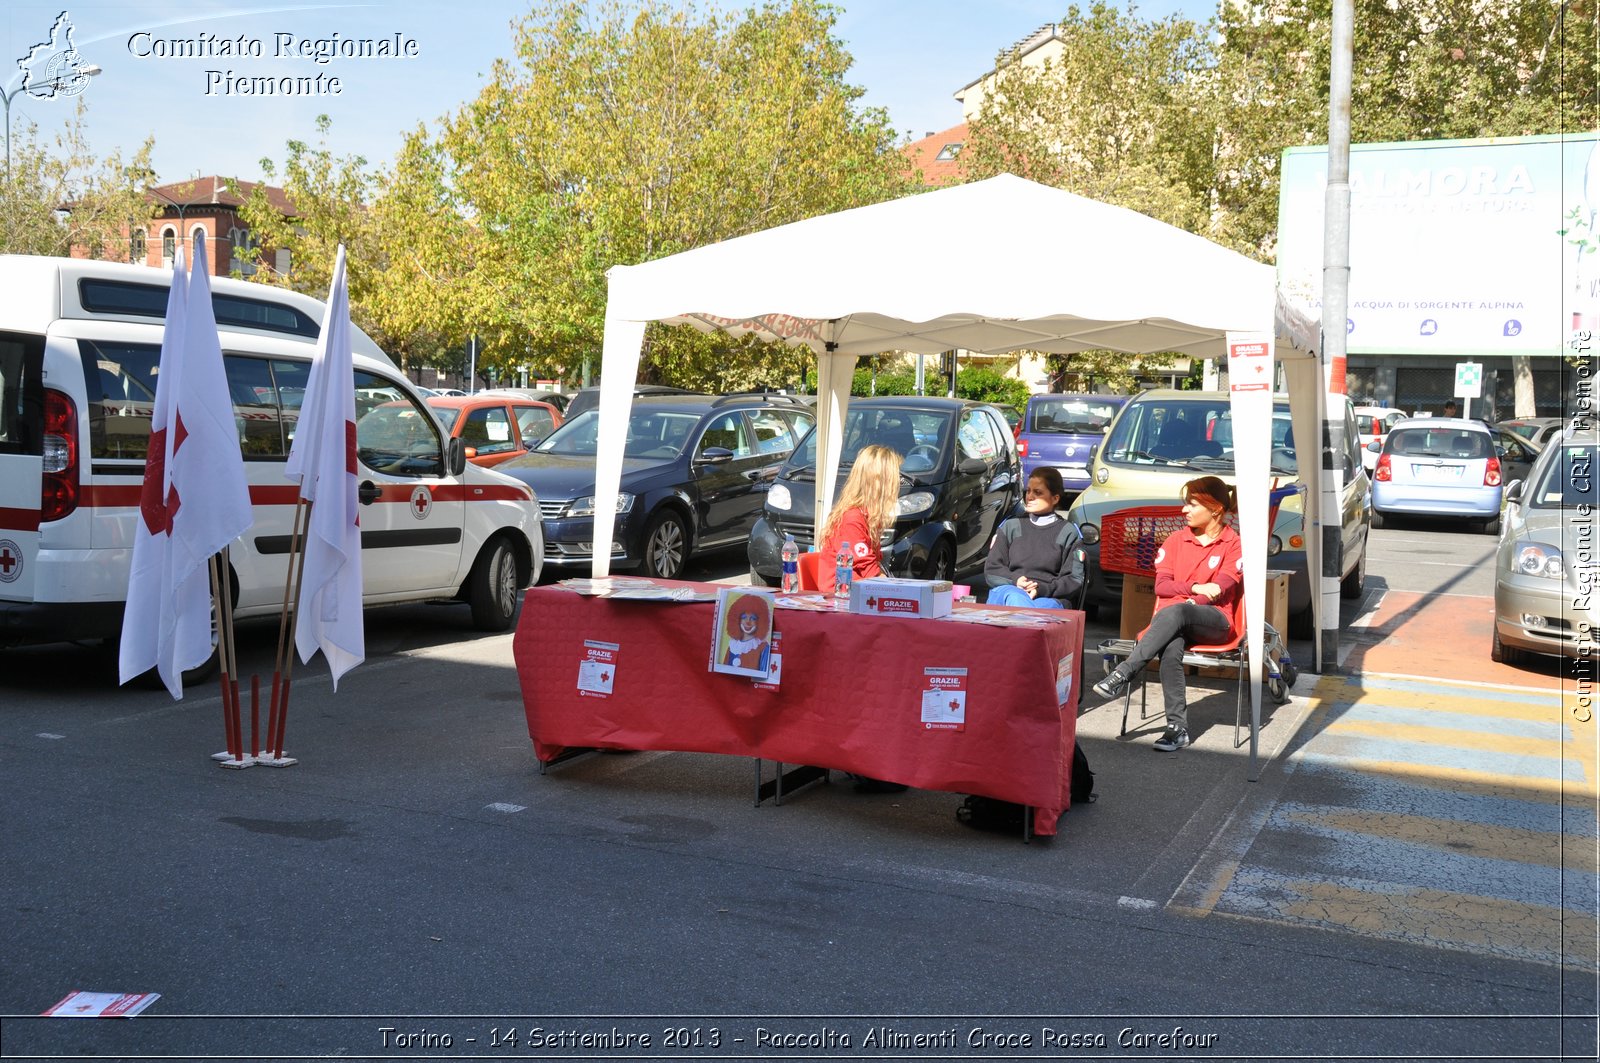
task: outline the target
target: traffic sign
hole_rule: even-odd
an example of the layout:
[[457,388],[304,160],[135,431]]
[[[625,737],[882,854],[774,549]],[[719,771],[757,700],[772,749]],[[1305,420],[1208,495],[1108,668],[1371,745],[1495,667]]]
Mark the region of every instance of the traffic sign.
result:
[[1463,362],[1455,364],[1455,386],[1454,395],[1458,398],[1480,398],[1482,391],[1482,363]]

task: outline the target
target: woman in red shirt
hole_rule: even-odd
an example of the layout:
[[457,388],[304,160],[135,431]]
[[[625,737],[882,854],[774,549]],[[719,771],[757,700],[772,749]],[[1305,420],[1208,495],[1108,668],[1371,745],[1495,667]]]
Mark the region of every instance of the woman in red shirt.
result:
[[1154,749],[1169,753],[1191,744],[1186,727],[1186,690],[1182,660],[1188,646],[1226,641],[1241,603],[1242,554],[1238,533],[1225,522],[1228,515],[1238,512],[1234,489],[1216,476],[1207,476],[1188,481],[1183,488],[1185,526],[1166,538],[1156,556],[1155,605],[1151,622],[1128,658],[1093,688],[1107,699],[1123,694],[1134,675],[1159,656],[1167,727]]
[[835,576],[831,561],[836,558],[842,545],[848,544],[853,558],[853,573],[856,578],[882,575],[882,554],[880,538],[884,529],[892,526],[898,511],[902,455],[887,447],[869,444],[858,452],[846,483],[827,519],[819,541],[822,557],[817,576],[820,590],[831,594],[835,588]]

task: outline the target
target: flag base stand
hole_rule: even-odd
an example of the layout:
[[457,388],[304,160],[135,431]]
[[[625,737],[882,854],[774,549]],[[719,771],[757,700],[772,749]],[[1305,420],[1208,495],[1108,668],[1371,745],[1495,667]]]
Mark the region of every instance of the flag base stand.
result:
[[221,752],[212,755],[212,759],[217,762],[220,767],[232,769],[242,769],[252,767],[257,763],[257,758],[246,756],[241,759],[234,759],[231,753]]
[[288,756],[274,757],[269,754],[263,753],[255,758],[255,763],[263,766],[279,768],[289,767],[298,763],[298,759]]

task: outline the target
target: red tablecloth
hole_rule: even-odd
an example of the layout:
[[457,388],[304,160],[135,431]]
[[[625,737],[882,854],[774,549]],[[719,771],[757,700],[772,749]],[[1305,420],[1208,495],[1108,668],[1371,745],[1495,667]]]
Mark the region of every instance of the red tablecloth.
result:
[[[1082,681],[1082,613],[1066,611],[1041,626],[1016,627],[780,609],[775,611],[784,669],[778,690],[759,689],[752,679],[709,671],[715,603],[661,603],[584,596],[560,587],[536,587],[527,591],[513,647],[536,757],[551,761],[568,746],[722,753],[833,768],[921,788],[983,795],[1035,806],[1035,832],[1053,835],[1060,812],[1067,808],[1078,697]],[[964,730],[927,729],[920,718],[925,668],[967,668]],[[618,644],[613,692],[607,698],[580,694],[576,683],[587,639]],[[1057,701],[1058,663],[1070,657],[1071,686],[1064,704]]]

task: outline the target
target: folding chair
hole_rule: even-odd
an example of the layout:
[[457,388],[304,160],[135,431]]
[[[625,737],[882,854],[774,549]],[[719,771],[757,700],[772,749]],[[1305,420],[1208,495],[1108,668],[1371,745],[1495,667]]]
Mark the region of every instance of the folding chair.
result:
[[[1243,606],[1236,611],[1233,625],[1226,640],[1212,644],[1197,644],[1186,649],[1182,665],[1236,671],[1237,684],[1234,749],[1244,744],[1239,735],[1242,727],[1243,695],[1248,674],[1248,653],[1245,644],[1246,624]],[[1264,624],[1263,676],[1268,694],[1278,706],[1289,701],[1288,688],[1294,681],[1297,671],[1276,629],[1271,624]],[[1102,641],[1098,647],[1105,671],[1109,673],[1119,661],[1128,659],[1137,642],[1148,631],[1148,626],[1133,640],[1118,639]],[[1146,689],[1149,667],[1138,672],[1125,691],[1120,735],[1125,735],[1133,690],[1136,684],[1141,694],[1141,723],[1149,718]]]

